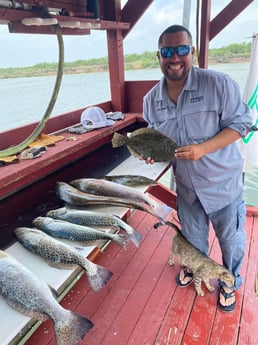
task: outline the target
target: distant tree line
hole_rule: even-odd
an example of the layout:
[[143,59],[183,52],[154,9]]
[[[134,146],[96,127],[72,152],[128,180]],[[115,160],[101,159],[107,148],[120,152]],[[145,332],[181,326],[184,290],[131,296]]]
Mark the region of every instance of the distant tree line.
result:
[[[209,50],[209,62],[216,63],[228,63],[250,59],[251,46],[251,42],[247,43],[236,43],[220,48],[214,48]],[[57,63],[40,63],[30,67],[8,68],[0,68],[0,78],[28,77],[32,76],[51,75],[56,73],[57,67]],[[68,74],[83,73],[90,73],[108,71],[108,57],[103,57],[101,58],[96,58],[85,60],[79,60],[72,62],[64,62],[64,73]],[[156,52],[144,52],[141,54],[132,53],[134,54],[125,55],[124,61],[126,70],[143,69],[149,69],[158,68],[158,62]]]

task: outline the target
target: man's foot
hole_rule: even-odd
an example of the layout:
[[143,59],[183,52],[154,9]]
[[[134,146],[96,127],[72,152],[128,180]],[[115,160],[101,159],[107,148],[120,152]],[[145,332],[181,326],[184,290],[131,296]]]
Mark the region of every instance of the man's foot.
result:
[[193,275],[192,273],[187,271],[187,269],[183,269],[176,277],[176,282],[178,286],[183,287],[189,286],[193,281]]
[[220,290],[217,304],[218,308],[224,312],[230,312],[234,310],[236,306],[235,292],[229,288],[225,287],[220,287]]

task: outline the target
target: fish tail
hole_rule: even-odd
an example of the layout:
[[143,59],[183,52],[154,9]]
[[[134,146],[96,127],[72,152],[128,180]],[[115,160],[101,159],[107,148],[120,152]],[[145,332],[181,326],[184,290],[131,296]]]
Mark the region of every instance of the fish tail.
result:
[[135,231],[133,233],[129,235],[130,239],[134,244],[137,247],[139,247],[140,241],[141,243],[142,236],[139,232]]
[[177,233],[181,233],[181,231],[179,227],[175,224],[169,221],[161,221],[154,224],[154,229],[156,229],[160,227],[161,226],[167,225],[168,226],[172,227]]
[[162,220],[166,220],[165,219],[172,210],[172,208],[164,204],[158,203],[156,203],[152,205],[152,208],[155,213],[156,217]]
[[125,145],[127,141],[127,138],[123,135],[119,133],[115,132],[112,139],[112,147],[115,148]]
[[113,273],[106,268],[99,265],[94,264],[96,269],[96,273],[94,274],[87,274],[87,270],[86,272],[89,284],[94,291],[96,292],[103,288],[110,279],[112,277]]
[[125,248],[127,244],[130,240],[130,236],[127,234],[117,234],[113,239],[114,242],[118,245],[124,248]]
[[70,311],[69,312],[68,316],[60,320],[56,321],[54,325],[56,340],[58,345],[76,345],[79,341],[83,339],[86,333],[93,327],[93,323],[85,317]]

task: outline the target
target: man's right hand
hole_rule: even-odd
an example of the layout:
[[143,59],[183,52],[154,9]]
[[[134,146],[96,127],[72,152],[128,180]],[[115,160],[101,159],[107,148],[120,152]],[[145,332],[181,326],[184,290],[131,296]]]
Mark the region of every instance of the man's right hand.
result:
[[[146,164],[153,164],[156,162],[150,157],[148,157],[145,161]],[[140,160],[144,160],[144,158],[140,156],[139,159]]]

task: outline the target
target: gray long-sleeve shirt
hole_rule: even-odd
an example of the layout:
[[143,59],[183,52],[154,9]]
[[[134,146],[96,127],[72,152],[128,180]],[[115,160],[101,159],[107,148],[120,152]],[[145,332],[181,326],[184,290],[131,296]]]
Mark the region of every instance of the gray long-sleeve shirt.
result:
[[[192,67],[176,106],[169,98],[166,90],[164,77],[145,95],[143,105],[143,116],[148,125],[168,136],[181,146],[201,143],[211,138],[225,128],[230,128],[238,132],[243,137],[247,134],[252,123],[248,106],[241,100],[239,88],[236,82],[223,73]],[[215,212],[232,202],[242,191],[242,172],[243,162],[236,142],[210,153],[195,161],[176,159],[173,164],[178,190],[185,200],[191,203],[198,197],[207,213]]]

